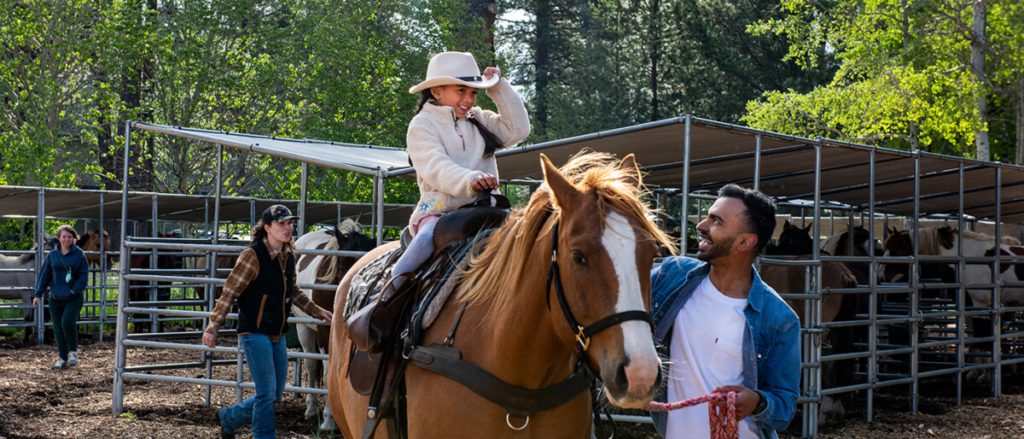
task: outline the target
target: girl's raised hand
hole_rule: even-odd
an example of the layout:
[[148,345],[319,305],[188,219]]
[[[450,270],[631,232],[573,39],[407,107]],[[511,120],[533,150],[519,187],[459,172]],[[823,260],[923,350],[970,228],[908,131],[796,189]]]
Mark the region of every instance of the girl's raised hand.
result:
[[501,73],[499,68],[497,67],[492,66],[490,67],[486,67],[483,73],[483,76],[488,79],[492,77],[493,75],[497,75],[500,77]]

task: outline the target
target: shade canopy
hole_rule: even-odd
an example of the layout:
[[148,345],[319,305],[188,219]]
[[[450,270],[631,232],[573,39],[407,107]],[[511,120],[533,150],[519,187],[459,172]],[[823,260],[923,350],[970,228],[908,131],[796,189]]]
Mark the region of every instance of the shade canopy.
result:
[[[811,139],[772,133],[691,116],[689,186],[691,193],[713,193],[726,182],[753,186],[758,165],[757,152],[760,143],[759,189],[781,200],[814,200],[816,150],[821,149],[821,199],[863,210],[868,209],[872,154],[874,163],[875,207],[877,212],[905,215],[914,214],[915,174],[920,175],[920,214],[956,214],[959,208],[961,173],[964,187],[964,212],[975,217],[994,219],[998,202],[1004,222],[1024,222],[1024,167],[921,152],[916,153],[822,139]],[[543,152],[557,164],[563,163],[572,155],[584,148],[623,156],[632,152],[646,172],[645,184],[662,189],[682,189],[687,116],[544,143],[510,148],[498,153],[499,170],[503,179],[542,179],[538,155]]]
[[326,167],[370,174],[389,169],[408,167],[408,158],[404,149],[306,139],[294,139],[260,136],[248,134],[150,124],[133,122],[131,128],[217,144],[243,150]]

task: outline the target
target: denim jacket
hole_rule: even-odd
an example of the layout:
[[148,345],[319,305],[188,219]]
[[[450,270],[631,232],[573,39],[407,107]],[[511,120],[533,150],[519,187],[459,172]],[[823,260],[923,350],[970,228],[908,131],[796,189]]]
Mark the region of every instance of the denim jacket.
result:
[[[785,429],[793,417],[799,393],[800,369],[801,365],[800,326],[797,315],[772,288],[763,282],[752,267],[753,277],[745,310],[746,328],[742,345],[743,359],[743,385],[758,392],[767,403],[765,410],[751,415],[765,438],[777,438],[777,431]],[[663,354],[668,354],[674,320],[696,288],[710,272],[710,265],[689,257],[672,257],[666,259],[652,271],[652,314],[655,324],[655,340]],[[653,413],[653,419],[658,431],[664,435],[667,417],[664,413]],[[662,391],[657,400],[664,401],[668,392]]]

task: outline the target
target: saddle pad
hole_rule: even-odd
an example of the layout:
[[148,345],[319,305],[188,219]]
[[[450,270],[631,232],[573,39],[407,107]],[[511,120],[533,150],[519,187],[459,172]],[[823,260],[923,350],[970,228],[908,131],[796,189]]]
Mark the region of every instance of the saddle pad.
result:
[[344,316],[346,320],[363,306],[375,300],[382,290],[386,280],[390,278],[393,264],[388,264],[393,254],[402,250],[399,246],[391,251],[382,254],[365,266],[354,276],[350,286],[344,312]]
[[[424,316],[422,322],[422,329],[426,329],[430,327],[439,314],[441,310],[446,303],[449,297],[458,285],[456,281],[456,276],[449,275],[444,280],[437,294],[434,298],[427,306],[424,312]],[[463,257],[457,262],[455,272],[461,271],[468,267],[469,258]]]
[[482,231],[474,237],[451,243],[446,251],[447,256],[442,259],[437,275],[431,277],[438,280],[427,286],[428,293],[424,295],[426,303],[420,305],[417,313],[422,315],[422,318],[413,318],[418,321],[421,330],[425,330],[431,326],[452,294],[459,285],[457,273],[467,269],[471,256],[481,250],[494,230],[493,228]]

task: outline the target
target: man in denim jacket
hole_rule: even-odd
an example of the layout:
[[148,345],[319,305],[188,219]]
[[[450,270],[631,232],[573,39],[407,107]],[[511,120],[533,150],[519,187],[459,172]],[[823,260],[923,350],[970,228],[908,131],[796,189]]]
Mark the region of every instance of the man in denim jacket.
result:
[[[659,400],[679,400],[713,392],[737,391],[736,409],[741,437],[777,437],[777,431],[785,429],[793,417],[799,390],[800,368],[800,324],[797,316],[774,290],[760,279],[752,264],[769,240],[775,225],[775,207],[771,199],[760,192],[727,184],[720,191],[706,218],[696,226],[700,236],[697,258],[679,257],[666,258],[652,273],[652,313],[655,323],[655,340],[670,360],[668,388],[659,395]],[[653,416],[657,430],[668,437],[708,437],[708,416],[706,407],[702,405]]]

